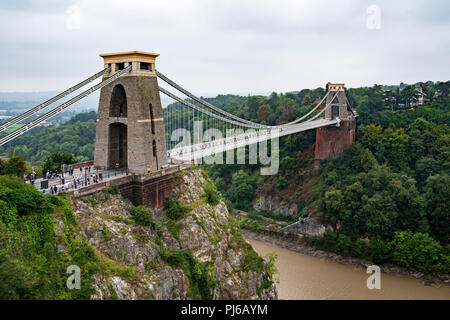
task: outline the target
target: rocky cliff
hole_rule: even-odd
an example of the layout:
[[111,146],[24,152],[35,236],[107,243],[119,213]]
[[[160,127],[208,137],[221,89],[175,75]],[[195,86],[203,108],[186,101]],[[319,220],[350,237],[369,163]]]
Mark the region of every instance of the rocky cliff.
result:
[[318,223],[316,219],[307,217],[309,218],[299,218],[299,221],[296,222],[281,229],[283,231],[288,231],[309,235],[316,236],[320,236],[324,234],[326,227]]
[[[258,256],[249,243],[245,241],[235,220],[229,214],[226,206],[207,177],[198,169],[190,169],[177,174],[178,183],[174,191],[172,202],[164,208],[153,212],[142,207],[134,208],[132,204],[112,190],[102,192],[87,198],[71,200],[78,228],[78,237],[86,238],[99,258],[99,270],[90,278],[93,299],[277,299],[277,294],[273,279],[273,267],[271,263]],[[67,227],[63,220],[59,220],[57,226],[57,234],[63,234]],[[58,250],[63,251],[67,249],[64,241],[59,241]]]
[[293,203],[289,203],[276,197],[268,196],[261,196],[256,199],[254,206],[253,205],[254,210],[259,211],[261,210],[270,211],[276,214],[286,216],[295,217],[298,213],[298,205]]

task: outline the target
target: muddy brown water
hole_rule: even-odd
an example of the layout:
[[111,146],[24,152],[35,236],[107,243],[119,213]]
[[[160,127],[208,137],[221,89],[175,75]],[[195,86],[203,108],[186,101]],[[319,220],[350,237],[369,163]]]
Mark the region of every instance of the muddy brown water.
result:
[[365,270],[349,265],[341,264],[302,254],[260,241],[247,239],[259,254],[263,256],[269,252],[274,252],[278,255],[276,266],[280,272],[279,277],[280,282],[277,286],[279,299],[409,299],[441,299],[450,300],[450,286],[444,285],[438,288],[421,284],[419,280],[414,278],[381,273],[381,289],[368,290],[367,285],[367,280],[370,275]]

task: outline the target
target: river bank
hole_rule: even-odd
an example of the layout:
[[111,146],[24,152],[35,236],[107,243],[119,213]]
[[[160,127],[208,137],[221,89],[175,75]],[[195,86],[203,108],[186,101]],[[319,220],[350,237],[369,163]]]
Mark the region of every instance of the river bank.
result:
[[[356,270],[360,270],[365,272],[368,266],[375,264],[369,261],[350,257],[344,257],[336,254],[315,249],[307,245],[297,242],[281,239],[274,236],[259,234],[246,230],[242,230],[246,239],[255,240],[270,244],[282,248],[299,253],[318,258],[324,261],[328,261],[351,266]],[[424,286],[430,286],[435,288],[439,288],[442,286],[446,286],[450,288],[450,276],[446,275],[430,276],[418,271],[411,270],[390,264],[386,264],[380,267],[382,272],[383,273],[401,277],[417,279]]]

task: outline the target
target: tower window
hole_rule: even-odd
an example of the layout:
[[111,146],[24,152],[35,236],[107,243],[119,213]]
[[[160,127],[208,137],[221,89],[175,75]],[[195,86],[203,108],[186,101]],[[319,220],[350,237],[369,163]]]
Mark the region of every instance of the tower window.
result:
[[117,63],[116,66],[118,71],[123,70],[125,68],[124,63]]
[[156,142],[154,139],[152,144],[153,152],[153,156],[156,157],[157,155],[157,151]]
[[149,106],[150,112],[151,126],[151,130],[152,134],[155,134],[155,127],[154,118],[152,105],[150,102]]
[[151,64],[149,63],[144,62],[140,62],[140,69],[143,70],[151,71]]

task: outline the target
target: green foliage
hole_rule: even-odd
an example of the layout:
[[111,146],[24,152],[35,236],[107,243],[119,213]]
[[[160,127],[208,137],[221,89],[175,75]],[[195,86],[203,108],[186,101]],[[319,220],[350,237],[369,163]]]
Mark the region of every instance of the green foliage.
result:
[[168,198],[167,196],[164,206],[164,210],[169,218],[173,220],[177,220],[181,218],[184,214],[188,212],[188,209],[183,206],[179,200],[173,197],[169,196]]
[[26,164],[22,157],[17,155],[15,155],[10,157],[7,161],[2,161],[4,160],[0,159],[0,175],[10,175],[19,177],[23,177],[26,171]]
[[119,193],[119,188],[117,184],[113,183],[111,183],[106,190],[109,194],[114,195],[118,195]]
[[106,224],[104,224],[102,225],[101,234],[103,239],[107,241],[110,239],[109,229],[107,228]]
[[0,176],[0,199],[7,203],[10,208],[14,208],[19,216],[23,216],[48,210],[48,203],[45,202],[45,198],[43,194],[38,192],[33,186],[26,184],[24,186],[21,180]]
[[207,184],[203,186],[203,191],[204,189],[206,199],[208,203],[212,205],[216,205],[220,203],[219,202],[221,197],[221,195],[217,190],[214,184],[210,182],[207,183]]
[[392,251],[392,260],[398,265],[409,268],[414,268],[427,273],[432,273],[437,272],[448,273],[450,270],[450,258],[444,251],[439,242],[430,237],[428,234],[417,233],[413,233],[410,231],[404,231],[400,232],[396,232],[394,238],[390,244]]
[[343,234],[339,234],[336,244],[336,253],[337,253],[343,256],[349,256],[351,255],[352,247],[352,243],[351,239],[347,236]]
[[136,224],[144,226],[150,226],[150,225],[154,227],[155,223],[152,217],[152,212],[149,208],[142,206],[138,206],[131,209],[130,212],[132,218]]
[[[23,185],[20,181],[10,177],[0,177],[0,299],[88,299],[92,293],[92,287],[93,275],[99,272],[99,261],[92,248],[83,238],[77,237],[77,223],[75,217],[67,200],[57,197],[43,195],[29,185]],[[66,270],[69,265],[78,265],[82,271],[82,285],[80,290],[68,290],[66,286],[67,275]],[[56,222],[54,218],[55,212],[59,212],[64,225],[58,238],[54,235]],[[57,245],[62,245],[64,253],[57,253]]]
[[13,206],[12,208],[8,206],[8,203],[3,200],[0,200],[0,220],[6,225],[12,224],[13,226],[17,221],[18,217],[17,213],[17,209]]
[[351,256],[358,258],[366,259],[368,254],[368,248],[366,244],[363,240],[359,239],[357,239],[352,246],[351,251]]
[[324,233],[321,237],[315,238],[313,240],[312,245],[320,249],[331,252],[335,252],[336,248],[337,238],[337,234],[328,229],[326,229]]
[[[39,127],[32,130],[27,134],[20,136],[5,145],[0,147],[0,154],[14,154],[19,155],[27,161],[32,162],[42,161],[55,152],[67,152],[72,154],[76,157],[78,161],[86,161],[94,158],[94,144],[96,132],[96,112],[93,111],[88,113],[80,113],[65,123],[54,127]],[[53,168],[58,170],[61,168]]]
[[44,171],[49,172],[61,172],[61,167],[64,163],[64,165],[68,165],[76,163],[77,161],[73,154],[65,151],[62,152],[56,151],[46,158],[43,168]]
[[[269,278],[271,279],[276,276],[279,275],[279,271],[276,266],[275,263],[276,260],[278,256],[277,254],[273,252],[270,252],[265,255],[266,265],[266,271]],[[275,280],[278,284],[279,282],[279,278],[275,278]],[[270,286],[272,283],[273,282],[270,282]]]
[[427,205],[428,219],[430,223],[432,234],[437,239],[445,244],[450,244],[450,206],[449,208],[450,200],[450,178],[446,173],[429,177],[426,182],[424,198],[425,197]]
[[384,242],[379,236],[375,237],[370,240],[370,249],[371,259],[375,264],[379,264],[381,265],[389,261],[390,259],[390,250],[389,245]]
[[278,181],[276,185],[276,188],[281,190],[286,188],[288,186],[288,182],[287,182],[286,178],[282,177],[284,176],[279,176],[278,179]]
[[172,237],[173,237],[178,240],[179,239],[179,235],[180,229],[178,225],[175,220],[170,220],[166,225],[167,228]]
[[246,272],[253,271],[258,273],[262,273],[264,270],[264,261],[254,250],[251,246],[251,245],[247,243],[243,245],[243,257],[240,264],[242,270]]
[[243,210],[247,210],[251,208],[251,203],[253,199],[256,183],[255,177],[250,175],[242,170],[240,170],[234,174],[233,173],[231,186],[229,188],[227,194],[228,199],[234,203],[237,208]]
[[426,214],[426,201],[416,186],[416,181],[405,174],[396,173],[386,166],[378,166],[375,161],[372,165],[368,165],[371,156],[368,150],[355,143],[341,160],[337,168],[332,171],[335,175],[333,182],[325,181],[321,187],[322,196],[320,202],[325,214],[325,220],[335,225],[340,224],[340,232],[352,236],[374,236],[379,235],[385,238],[392,237],[395,231],[408,229],[419,232],[426,232],[430,226]]

